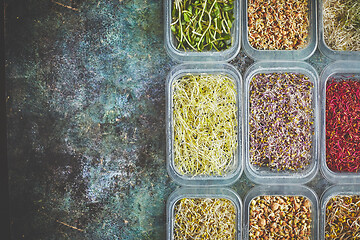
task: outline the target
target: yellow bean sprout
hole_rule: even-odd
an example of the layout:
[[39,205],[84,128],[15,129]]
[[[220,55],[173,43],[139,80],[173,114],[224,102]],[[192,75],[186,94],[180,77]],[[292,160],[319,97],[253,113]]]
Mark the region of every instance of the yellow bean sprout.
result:
[[182,175],[201,176],[222,176],[232,171],[235,164],[235,154],[237,147],[237,117],[236,86],[232,78],[222,74],[207,74],[193,75],[189,74],[178,79],[172,84],[173,98],[173,112],[174,162],[176,170]]
[[235,205],[230,200],[219,198],[221,199],[213,198],[183,198],[176,203],[174,211],[175,218],[174,225],[174,239],[235,239],[236,229],[236,212]]

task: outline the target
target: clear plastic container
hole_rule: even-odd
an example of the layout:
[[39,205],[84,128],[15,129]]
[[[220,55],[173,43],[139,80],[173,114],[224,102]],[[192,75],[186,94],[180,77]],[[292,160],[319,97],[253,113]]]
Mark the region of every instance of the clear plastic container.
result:
[[360,196],[360,186],[358,185],[334,185],[325,190],[321,197],[320,204],[320,216],[319,220],[320,224],[319,223],[320,227],[319,231],[320,233],[319,239],[325,239],[326,214],[326,208],[328,203],[331,198],[338,196],[344,196],[348,195],[353,196]]
[[255,48],[251,45],[249,41],[248,30],[248,13],[247,15],[248,7],[248,0],[244,0],[243,6],[242,21],[242,45],[247,55],[256,60],[264,60],[262,61],[271,60],[304,60],[308,58],[315,52],[317,45],[317,29],[316,6],[316,2],[313,0],[308,0],[309,6],[309,31],[308,42],[307,46],[301,49],[293,50],[260,50]]
[[[167,166],[168,172],[171,178],[180,185],[191,186],[195,186],[204,185],[208,186],[223,185],[229,185],[235,182],[240,176],[243,170],[242,159],[242,98],[240,97],[242,93],[242,79],[240,74],[232,65],[225,63],[204,63],[202,64],[184,64],[176,66],[170,70],[166,83],[166,123],[167,143],[166,150]],[[172,85],[174,81],[188,74],[199,75],[206,74],[224,74],[231,78],[234,82],[237,90],[236,101],[237,111],[236,113],[238,121],[237,132],[237,149],[234,154],[234,159],[231,171],[221,176],[189,176],[180,174],[176,169],[174,162],[174,152],[173,148],[174,142],[173,129],[173,98]]]
[[327,46],[325,42],[324,36],[323,15],[323,6],[324,0],[318,0],[318,15],[319,43],[319,50],[326,56],[332,59],[337,60],[360,60],[360,51],[340,51],[334,50]]
[[284,185],[260,185],[255,187],[249,191],[244,200],[243,238],[243,239],[248,240],[250,239],[249,233],[250,229],[249,223],[250,221],[250,204],[253,199],[259,196],[284,196],[288,197],[295,196],[301,196],[310,201],[311,217],[311,237],[310,239],[314,240],[318,240],[318,199],[316,194],[313,190],[306,186],[296,185],[292,186]]
[[[287,61],[289,62],[258,62],[249,67],[244,76],[244,137],[244,156],[245,172],[249,179],[259,184],[303,184],[309,182],[316,174],[318,170],[318,149],[319,127],[318,87],[318,75],[315,69],[310,65],[304,62]],[[249,127],[250,105],[249,107],[250,95],[249,90],[251,81],[254,76],[263,73],[294,73],[303,74],[308,77],[313,84],[312,95],[313,99],[312,103],[314,119],[313,130],[311,156],[312,154],[312,159],[309,165],[304,169],[296,171],[276,171],[272,170],[267,167],[263,167],[255,166],[250,163],[250,155],[249,151],[250,147],[249,139]]]
[[238,53],[240,49],[240,40],[241,36],[240,29],[241,28],[240,23],[241,23],[240,19],[241,0],[235,0],[233,9],[234,13],[234,20],[232,24],[231,31],[231,38],[232,44],[228,49],[221,51],[212,50],[210,51],[201,51],[203,52],[187,50],[187,51],[177,49],[175,43],[175,39],[171,30],[172,16],[171,17],[173,6],[174,0],[164,0],[164,34],[165,48],[172,59],[178,62],[202,62],[217,61],[227,62],[233,59]]
[[320,141],[321,149],[321,166],[320,168],[322,173],[326,179],[333,183],[339,184],[340,183],[360,183],[360,173],[342,172],[335,172],[329,169],[326,162],[326,87],[327,83],[330,78],[335,78],[348,79],[348,78],[360,80],[360,61],[339,61],[332,63],[325,68],[321,74],[320,78],[321,90],[321,137]]
[[225,199],[230,201],[233,205],[235,209],[235,216],[236,214],[235,223],[235,240],[241,239],[242,229],[241,230],[242,222],[242,203],[240,197],[233,191],[227,188],[213,188],[182,188],[178,189],[171,194],[168,199],[167,204],[167,240],[173,239],[174,231],[175,214],[174,211],[176,203],[180,200],[184,198],[197,198],[204,199],[208,198],[212,199],[216,198],[217,199]]

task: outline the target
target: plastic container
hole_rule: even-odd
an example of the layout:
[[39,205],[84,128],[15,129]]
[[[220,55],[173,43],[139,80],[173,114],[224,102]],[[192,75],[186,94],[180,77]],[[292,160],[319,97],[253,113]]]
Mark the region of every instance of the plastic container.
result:
[[[194,186],[204,185],[208,186],[223,185],[229,185],[235,182],[240,176],[243,170],[242,159],[242,99],[240,96],[242,92],[242,79],[240,74],[232,65],[225,63],[209,63],[207,64],[184,64],[176,66],[169,73],[166,83],[166,122],[167,144],[167,167],[170,177],[176,182],[181,185]],[[181,175],[176,169],[174,162],[174,152],[173,147],[174,143],[173,130],[173,100],[172,83],[176,80],[187,74],[199,75],[204,74],[224,74],[233,79],[237,90],[236,100],[238,125],[237,130],[237,149],[234,154],[234,161],[232,171],[222,176],[191,176]]]
[[339,196],[351,195],[356,196],[360,196],[360,186],[358,185],[334,185],[336,186],[332,186],[325,190],[321,197],[320,208],[320,219],[319,217],[320,225],[320,231],[319,229],[320,234],[319,239],[325,239],[326,216],[326,207],[329,201],[332,197]]
[[295,50],[260,50],[255,48],[251,45],[249,41],[248,30],[248,13],[247,15],[248,7],[248,0],[244,0],[243,6],[242,21],[242,45],[247,55],[256,60],[264,60],[262,61],[271,60],[304,60],[308,58],[315,52],[317,44],[317,32],[316,3],[312,0],[308,0],[309,6],[309,31],[308,42],[307,46],[301,49]]
[[238,53],[240,49],[240,40],[241,36],[240,29],[240,19],[241,0],[234,0],[234,9],[233,7],[235,21],[233,21],[231,31],[231,37],[232,45],[228,49],[221,51],[212,50],[210,51],[201,51],[203,52],[187,50],[187,51],[177,49],[175,43],[175,39],[171,30],[172,17],[171,15],[173,7],[172,7],[175,0],[164,0],[164,26],[165,48],[172,59],[178,62],[197,62],[220,61],[227,62],[234,58]]
[[320,77],[321,91],[321,137],[320,141],[321,147],[321,171],[325,178],[331,182],[339,184],[342,183],[360,183],[360,173],[340,172],[335,172],[329,169],[326,162],[326,98],[326,86],[328,81],[330,77],[346,79],[350,77],[352,79],[357,79],[360,81],[360,61],[338,61],[333,63],[332,63],[325,68],[324,69]]
[[236,236],[235,240],[241,239],[242,229],[241,230],[242,222],[242,204],[241,200],[237,194],[233,191],[229,189],[225,188],[180,188],[172,193],[168,199],[167,204],[167,240],[173,239],[174,224],[175,218],[174,210],[176,203],[180,200],[184,198],[217,198],[226,199],[231,201],[235,208],[236,218],[235,222]]
[[318,0],[318,20],[319,28],[318,26],[319,32],[319,50],[326,56],[332,59],[337,60],[359,60],[360,58],[360,51],[340,51],[334,50],[327,46],[324,39],[324,35],[323,14],[323,6],[324,0]]
[[[318,170],[318,149],[319,127],[318,87],[318,75],[315,69],[310,65],[304,62],[293,62],[289,61],[287,62],[258,62],[249,67],[244,76],[244,90],[245,94],[244,103],[244,156],[245,172],[249,179],[259,184],[303,184],[310,181],[316,174]],[[249,138],[249,120],[250,110],[249,101],[250,95],[249,91],[250,83],[253,77],[254,76],[261,73],[286,73],[297,73],[306,75],[313,84],[312,96],[313,100],[312,102],[314,118],[312,144],[312,148],[311,152],[312,158],[311,162],[305,169],[291,172],[292,171],[276,171],[272,170],[267,167],[258,167],[250,163],[250,155],[249,151],[250,147]]]
[[255,187],[249,191],[244,200],[244,215],[243,224],[244,222],[243,229],[243,239],[247,240],[250,239],[249,232],[250,228],[249,224],[250,220],[250,204],[253,199],[259,196],[289,196],[287,197],[296,196],[301,196],[310,201],[311,217],[311,237],[310,239],[314,240],[318,240],[318,199],[314,191],[308,187],[299,185],[290,186],[286,185],[260,185]]

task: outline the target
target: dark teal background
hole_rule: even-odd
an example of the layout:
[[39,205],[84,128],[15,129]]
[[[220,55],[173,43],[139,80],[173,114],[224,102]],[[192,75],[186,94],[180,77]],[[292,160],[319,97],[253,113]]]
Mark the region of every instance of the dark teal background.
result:
[[[175,65],[167,56],[163,46],[163,17],[161,0],[103,0],[95,1],[63,0],[7,0],[5,4],[5,21],[7,109],[8,156],[12,239],[164,239],[166,231],[165,206],[168,195],[178,187],[167,175],[165,160],[165,79],[170,68]],[[255,185],[243,176],[232,188],[243,198],[248,190]],[[241,52],[231,63],[243,72],[253,61]],[[319,72],[330,61],[317,52],[309,61]],[[328,184],[319,174],[309,185],[320,195]]]

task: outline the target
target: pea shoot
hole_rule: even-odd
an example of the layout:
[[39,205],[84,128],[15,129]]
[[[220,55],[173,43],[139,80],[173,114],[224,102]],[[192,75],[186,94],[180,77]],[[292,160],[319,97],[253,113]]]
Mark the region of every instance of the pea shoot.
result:
[[220,51],[228,49],[232,43],[231,31],[234,19],[234,0],[174,0],[172,12],[172,18],[171,29],[176,40],[176,48],[179,49],[195,51],[212,51],[210,50]]

